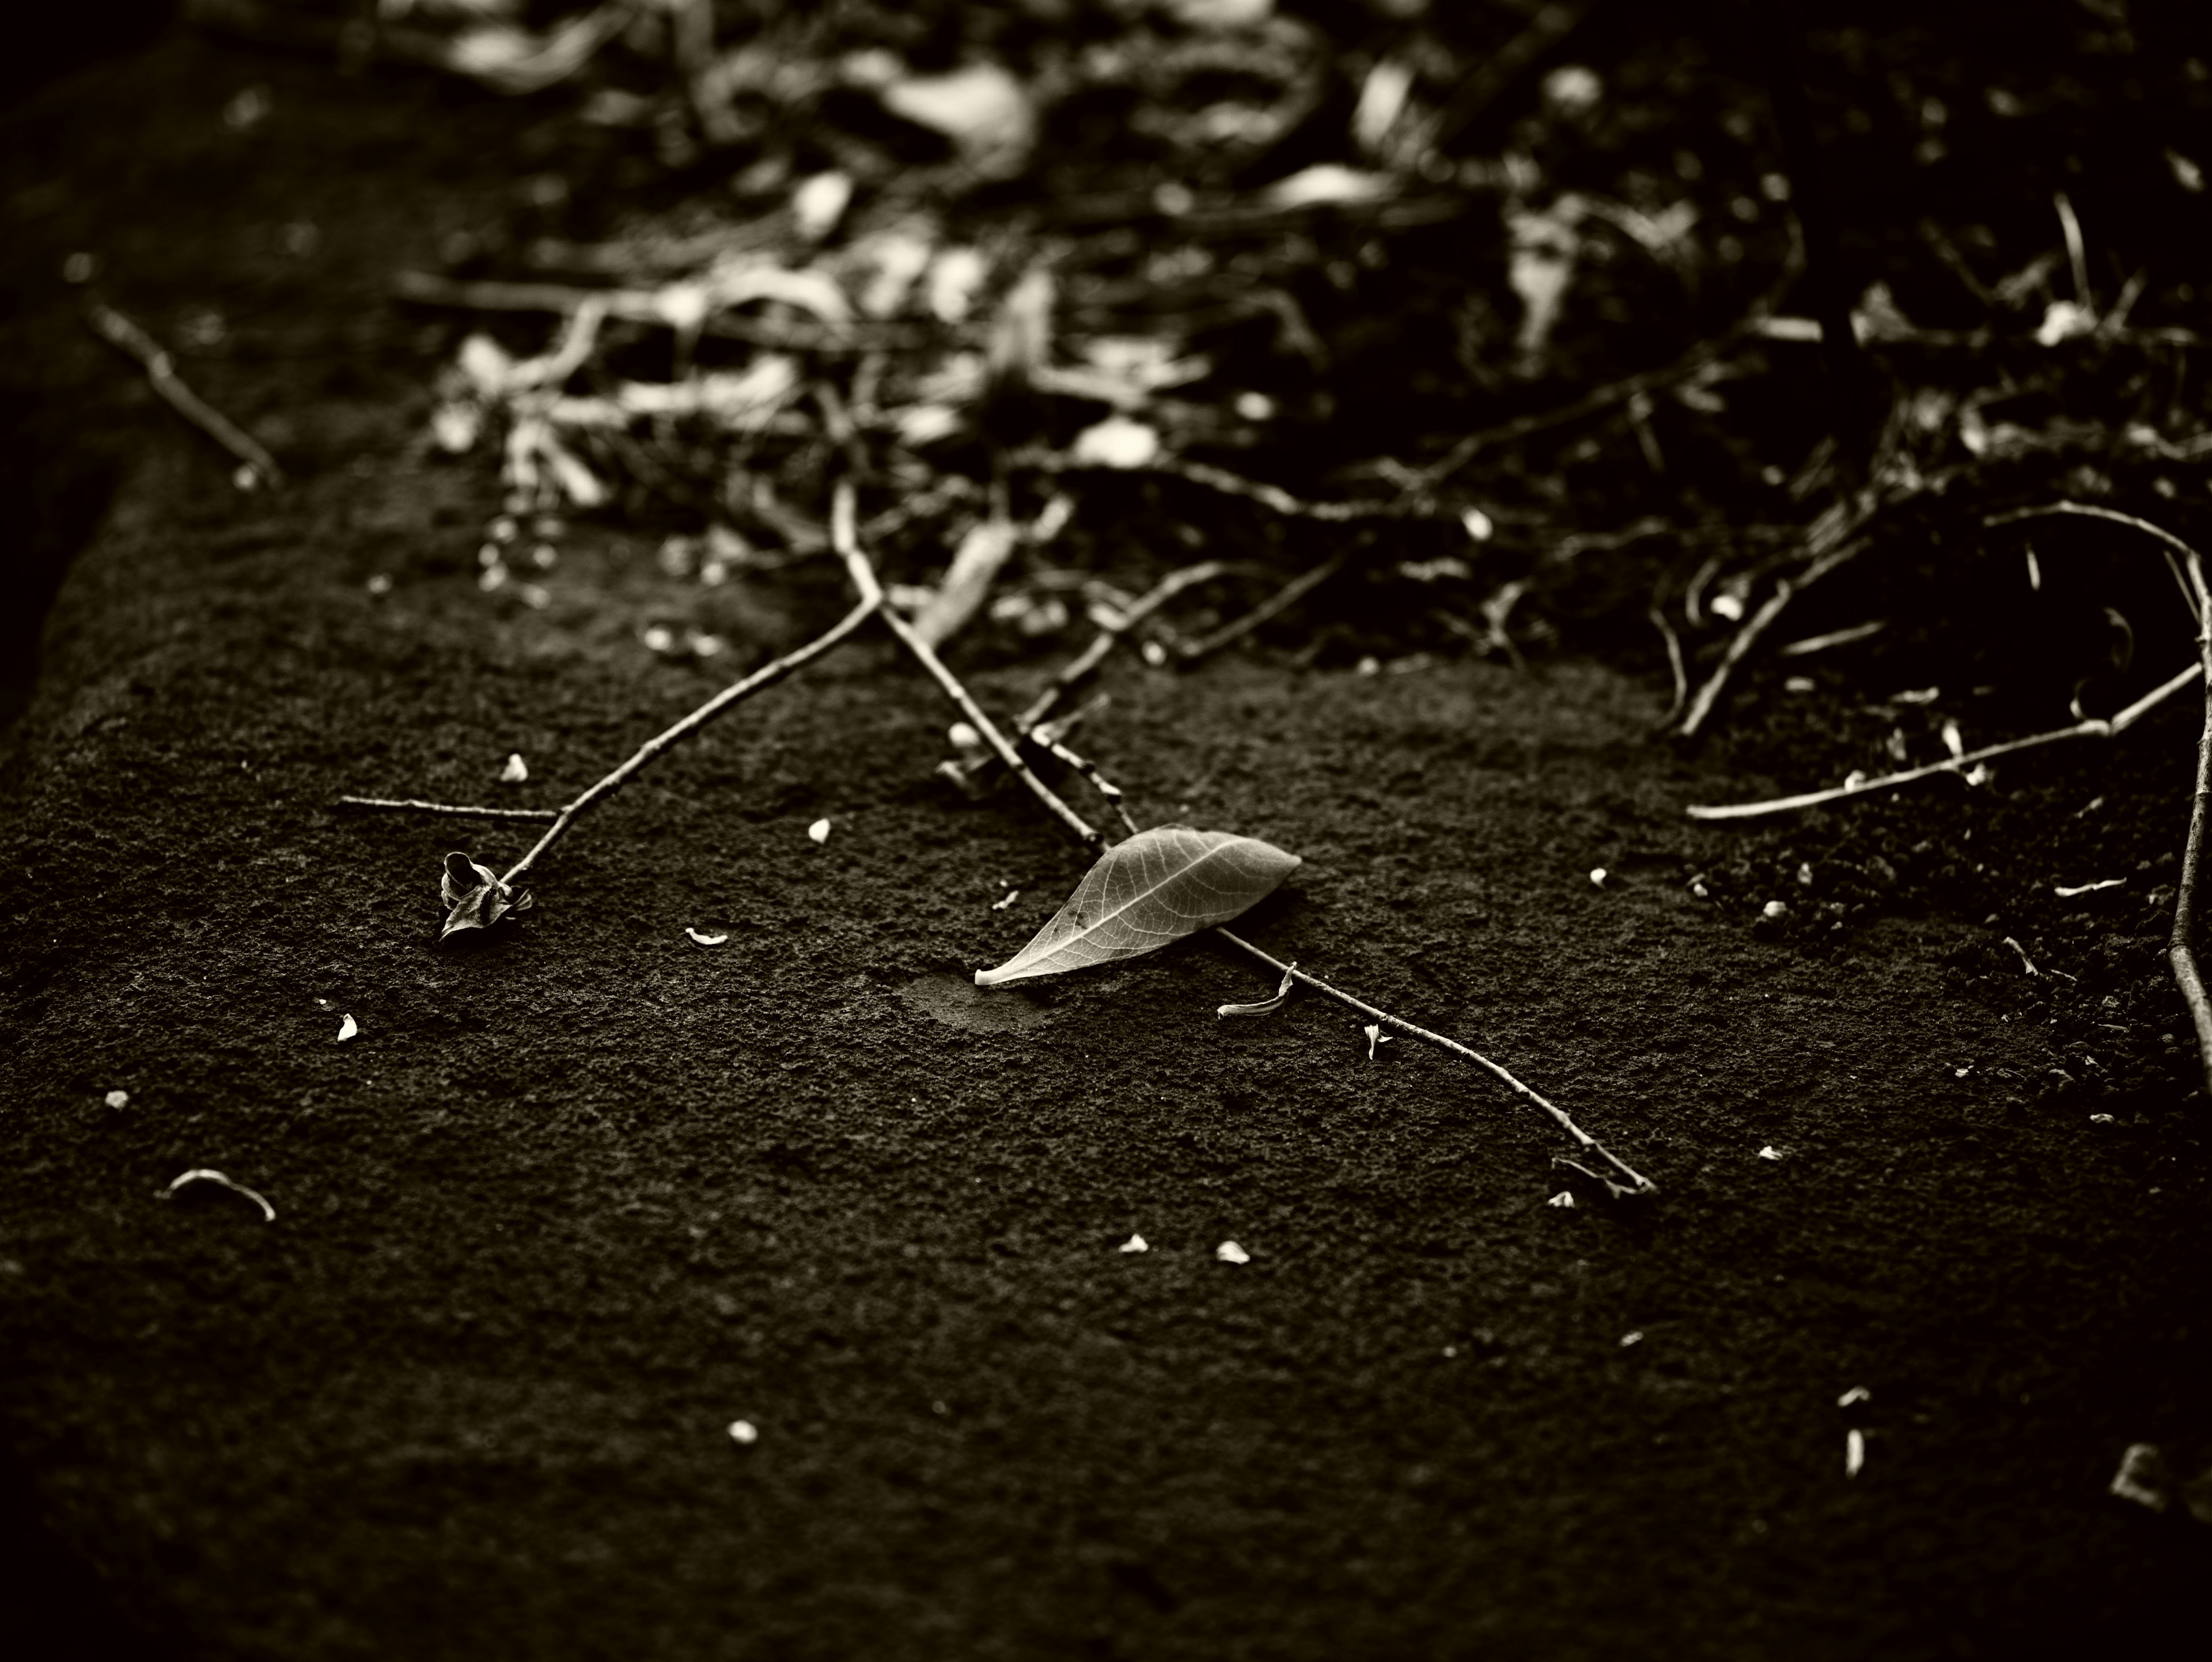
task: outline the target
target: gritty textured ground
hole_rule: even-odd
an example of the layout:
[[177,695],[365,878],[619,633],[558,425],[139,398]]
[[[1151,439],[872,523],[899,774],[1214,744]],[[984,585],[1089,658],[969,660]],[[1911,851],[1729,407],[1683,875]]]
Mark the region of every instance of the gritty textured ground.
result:
[[[18,1464],[9,1606],[23,1629],[66,1607],[85,1627],[10,1653],[239,1659],[2081,1656],[2202,1596],[2212,1531],[2105,1495],[2123,1446],[2154,1440],[2191,1471],[2210,1461],[2203,1122],[2185,1059],[2157,1050],[2156,919],[2118,914],[2098,931],[2148,1021],[2124,1098],[2051,1085],[2075,1035],[1987,990],[2007,955],[1975,910],[1876,904],[1839,935],[1763,939],[1688,880],[1892,834],[1942,839],[1972,824],[1959,800],[1751,835],[1692,827],[1680,808],[1775,785],[1649,740],[1660,692],[1599,667],[1454,667],[1369,679],[1231,658],[1187,676],[1122,664],[1088,737],[1139,813],[1265,836],[1307,861],[1248,928],[1270,950],[1505,1061],[1661,1184],[1651,1203],[1550,1208],[1562,1139],[1480,1075],[1406,1043],[1370,1059],[1351,1014],[1310,998],[1264,1021],[1217,1023],[1212,1007],[1273,989],[1227,953],[1194,941],[1118,969],[984,995],[966,977],[1018,948],[1075,882],[1081,857],[1020,797],[966,804],[932,777],[945,715],[881,639],[868,636],[673,755],[548,858],[522,926],[464,950],[434,949],[439,856],[513,857],[514,832],[332,810],[345,791],[550,804],[586,782],[715,685],[635,644],[653,595],[648,543],[605,529],[574,540],[542,614],[493,604],[469,573],[488,484],[420,454],[426,365],[384,277],[501,185],[495,150],[527,117],[432,84],[342,82],[313,64],[253,62],[291,124],[281,156],[244,168],[214,125],[240,61],[179,41],[51,92],[11,125],[7,390],[58,455],[122,485],[64,588],[8,776],[0,1128],[0,1426]],[[241,344],[191,373],[298,462],[296,490],[246,497],[76,323],[54,265],[97,228],[126,308],[223,296]],[[842,603],[829,567],[729,594],[718,622],[751,654],[804,639]],[[2176,844],[2194,716],[2179,710],[2130,741],[2162,807],[2113,837],[2133,857]],[[2092,752],[2021,774],[2013,805],[2094,795],[2109,764]],[[193,1166],[216,1166],[270,1197],[274,1225],[228,1194],[154,1195]],[[287,266],[270,228],[306,216],[323,253]],[[975,675],[1000,709],[1035,687],[1035,663]],[[1867,1431],[1867,1470],[1844,1476],[1849,1426]]]

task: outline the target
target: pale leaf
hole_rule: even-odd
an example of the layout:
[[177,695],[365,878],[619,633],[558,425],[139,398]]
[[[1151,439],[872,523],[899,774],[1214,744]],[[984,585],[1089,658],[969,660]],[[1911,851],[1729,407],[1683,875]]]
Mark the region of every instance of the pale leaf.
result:
[[1217,1018],[1255,1016],[1262,1016],[1273,1014],[1280,1008],[1286,1001],[1294,985],[1294,965],[1284,974],[1277,994],[1264,1001],[1245,1003],[1230,1003],[1217,1007]]
[[1107,850],[1082,880],[1073,895],[1024,949],[999,968],[977,971],[975,983],[986,987],[1091,966],[1151,952],[1199,930],[1230,922],[1270,893],[1300,862],[1299,857],[1252,837],[1170,825],[1137,834]]

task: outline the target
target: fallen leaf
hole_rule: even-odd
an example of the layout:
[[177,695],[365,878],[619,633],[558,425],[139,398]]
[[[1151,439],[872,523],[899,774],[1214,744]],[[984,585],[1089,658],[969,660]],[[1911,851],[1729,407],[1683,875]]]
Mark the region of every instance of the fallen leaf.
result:
[[1216,1257],[1222,1262],[1238,1264],[1248,1263],[1250,1260],[1250,1254],[1237,1242],[1231,1240],[1221,1243],[1216,1249]]
[[349,1013],[343,1016],[340,1030],[337,1035],[337,1042],[343,1042],[356,1037],[359,1031],[358,1024]]
[[165,1200],[173,1199],[181,1189],[196,1183],[204,1182],[215,1184],[250,1201],[261,1209],[265,1221],[273,1223],[276,1215],[275,1208],[262,1195],[234,1181],[219,1171],[200,1168],[185,1172],[156,1194],[157,1197]]
[[729,938],[728,934],[705,934],[695,928],[686,926],[685,934],[696,944],[702,947],[718,947],[726,943]]
[[488,928],[510,911],[518,912],[529,909],[533,899],[526,890],[518,896],[489,868],[472,861],[464,851],[447,855],[441,882],[441,898],[449,910],[439,938],[441,941],[464,929]]
[[1282,1007],[1294,987],[1293,965],[1284,974],[1277,994],[1267,1000],[1249,1003],[1233,1003],[1220,1005],[1217,1009],[1217,1018],[1237,1016],[1261,1016],[1273,1014]]
[[1301,862],[1298,857],[1253,837],[1170,825],[1139,833],[1109,849],[1085,875],[1069,900],[1020,953],[997,969],[977,971],[975,983],[985,988],[1147,953],[1198,930],[1231,921],[1272,892]]

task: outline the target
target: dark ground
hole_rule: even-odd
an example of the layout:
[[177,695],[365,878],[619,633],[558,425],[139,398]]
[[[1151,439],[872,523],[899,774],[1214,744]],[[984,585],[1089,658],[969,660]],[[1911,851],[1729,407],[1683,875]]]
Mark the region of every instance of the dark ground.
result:
[[[388,302],[388,276],[501,202],[520,109],[428,78],[366,77],[179,38],[47,90],[9,119],[4,387],[16,524],[76,555],[8,764],[4,1100],[0,1099],[0,1422],[9,1446],[11,1657],[1991,1657],[2101,1654],[2203,1599],[2212,1531],[2106,1496],[2123,1447],[2154,1440],[2188,1472],[2212,1463],[2204,1125],[2154,904],[2099,896],[2062,916],[2025,897],[2052,875],[2133,872],[2179,846],[2197,715],[2173,709],[2109,752],[2051,752],[1984,796],[1928,794],[1750,833],[1693,827],[1680,807],[1796,787],[1794,749],[1841,740],[1785,701],[1747,704],[1705,752],[1650,741],[1661,684],[1577,661],[1361,678],[1250,655],[1184,676],[1123,665],[1088,747],[1112,758],[1140,813],[1264,835],[1308,861],[1249,930],[1272,950],[1506,1061],[1662,1184],[1650,1204],[1550,1208],[1558,1137],[1481,1078],[1407,1044],[1368,1062],[1355,1022],[1317,1001],[1237,1026],[1210,1007],[1270,991],[1245,965],[1194,942],[1109,972],[984,995],[966,983],[1048,916],[1083,864],[1023,801],[957,802],[931,778],[945,718],[886,646],[853,647],[678,752],[550,859],[524,926],[471,952],[434,951],[435,866],[453,829],[332,813],[343,791],[483,797],[508,751],[530,758],[533,804],[580,787],[714,685],[636,647],[650,542],[608,528],[577,539],[542,615],[483,606],[469,571],[491,483],[421,455],[427,383],[448,342]],[[250,497],[77,321],[58,259],[98,238],[121,303],[156,317],[220,294],[239,327],[192,375],[298,466],[295,490]],[[1758,937],[1748,910],[1802,860],[1849,886],[1886,849],[1904,874],[1839,936]],[[806,587],[738,588],[726,624],[750,643],[801,639],[839,604],[826,569]],[[2031,1005],[1992,916],[2011,893],[2083,990]],[[247,79],[272,88],[282,141],[243,155],[216,115]],[[216,1166],[270,1196],[273,1227],[224,1194],[153,1196],[191,1166]],[[274,227],[305,216],[323,230],[311,259],[276,253]],[[1035,664],[976,674],[1001,708],[1036,685]],[[1698,873],[1733,873],[1733,909],[1689,897]],[[1844,1476],[1849,1425],[1868,1432],[1866,1471]]]

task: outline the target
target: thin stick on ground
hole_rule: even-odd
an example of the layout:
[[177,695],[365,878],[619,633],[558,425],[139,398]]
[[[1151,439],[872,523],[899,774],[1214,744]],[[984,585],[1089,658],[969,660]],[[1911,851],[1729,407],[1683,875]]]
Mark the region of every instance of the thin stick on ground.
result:
[[1007,739],[933,650],[904,620],[882,604],[882,591],[872,563],[858,540],[853,490],[849,481],[839,481],[833,497],[830,537],[867,609],[880,613],[887,625],[957,706],[1002,761],[1078,838],[1094,849],[1104,847],[1104,838],[1037,777]]
[[1756,802],[1716,806],[1691,806],[1685,810],[1690,818],[1705,821],[1744,819],[1815,807],[1890,789],[1944,774],[1956,774],[1996,758],[2075,738],[2116,738],[2154,708],[2196,680],[2203,672],[2203,664],[2193,664],[2112,717],[2089,719],[2069,727],[2008,740],[1921,767],[1829,788]]
[[1498,1064],[1459,1042],[1396,1017],[1274,957],[1224,928],[1217,928],[1212,932],[1276,971],[1407,1036],[1435,1045],[1477,1064],[1544,1111],[1584,1150],[1605,1160],[1630,1180],[1628,1188],[1602,1178],[1617,1195],[1656,1193],[1656,1185],[1606,1149],[1601,1143],[1582,1130],[1566,1113]]
[[337,806],[364,809],[417,813],[454,817],[489,818],[526,821],[550,821],[559,819],[558,810],[502,807],[439,803],[418,799],[388,799],[347,795],[337,798]]
[[263,485],[274,489],[283,484],[283,474],[270,452],[198,396],[175,372],[170,354],[135,321],[96,299],[88,303],[87,320],[98,334],[141,363],[155,391],[176,411],[248,468]]
[[1667,650],[1673,682],[1673,697],[1665,713],[1656,725],[1662,728],[1671,724],[1681,710],[1688,695],[1688,686],[1686,665],[1679,637],[1667,618],[1662,607],[1655,602],[1649,610],[1649,618],[1662,635]]
[[1857,555],[1868,545],[1863,539],[1851,540],[1814,559],[1797,577],[1781,579],[1774,593],[1732,637],[1722,660],[1691,702],[1679,730],[1683,737],[1694,736],[1718,701],[1734,672],[1797,594]]
[[579,817],[615,793],[659,756],[744,699],[784,679],[842,642],[883,606],[878,591],[864,598],[823,635],[732,684],[646,743],[627,760],[559,810],[552,824],[536,843],[500,880],[511,886],[556,842]]
[[[1656,1193],[1656,1186],[1581,1129],[1567,1114],[1499,1065],[1463,1044],[1383,1011],[1279,960],[1224,928],[1212,933],[1274,969],[1406,1035],[1435,1045],[1476,1063],[1542,1110],[1585,1151],[1604,1160],[1628,1179],[1626,1187],[1577,1165],[1575,1169],[1600,1178],[1616,1196]],[[1103,846],[1104,839],[1028,769],[959,681],[892,612],[882,614],[947,694],[1043,805],[1092,848]],[[833,503],[832,535],[863,595],[880,595],[872,568],[854,533],[849,484],[841,483]],[[1063,758],[1082,767],[1134,830],[1114,789],[1087,764],[1073,756]]]
[[2168,956],[2177,983],[2190,1010],[2198,1044],[2208,1099],[2212,1099],[2212,1009],[2193,949],[2195,898],[2205,837],[2208,798],[2212,798],[2212,593],[2208,593],[2200,556],[2193,549],[2187,553],[2187,572],[2198,606],[2200,667],[2206,678],[2206,712],[2199,744],[2198,764],[2189,828],[2179,878]]

